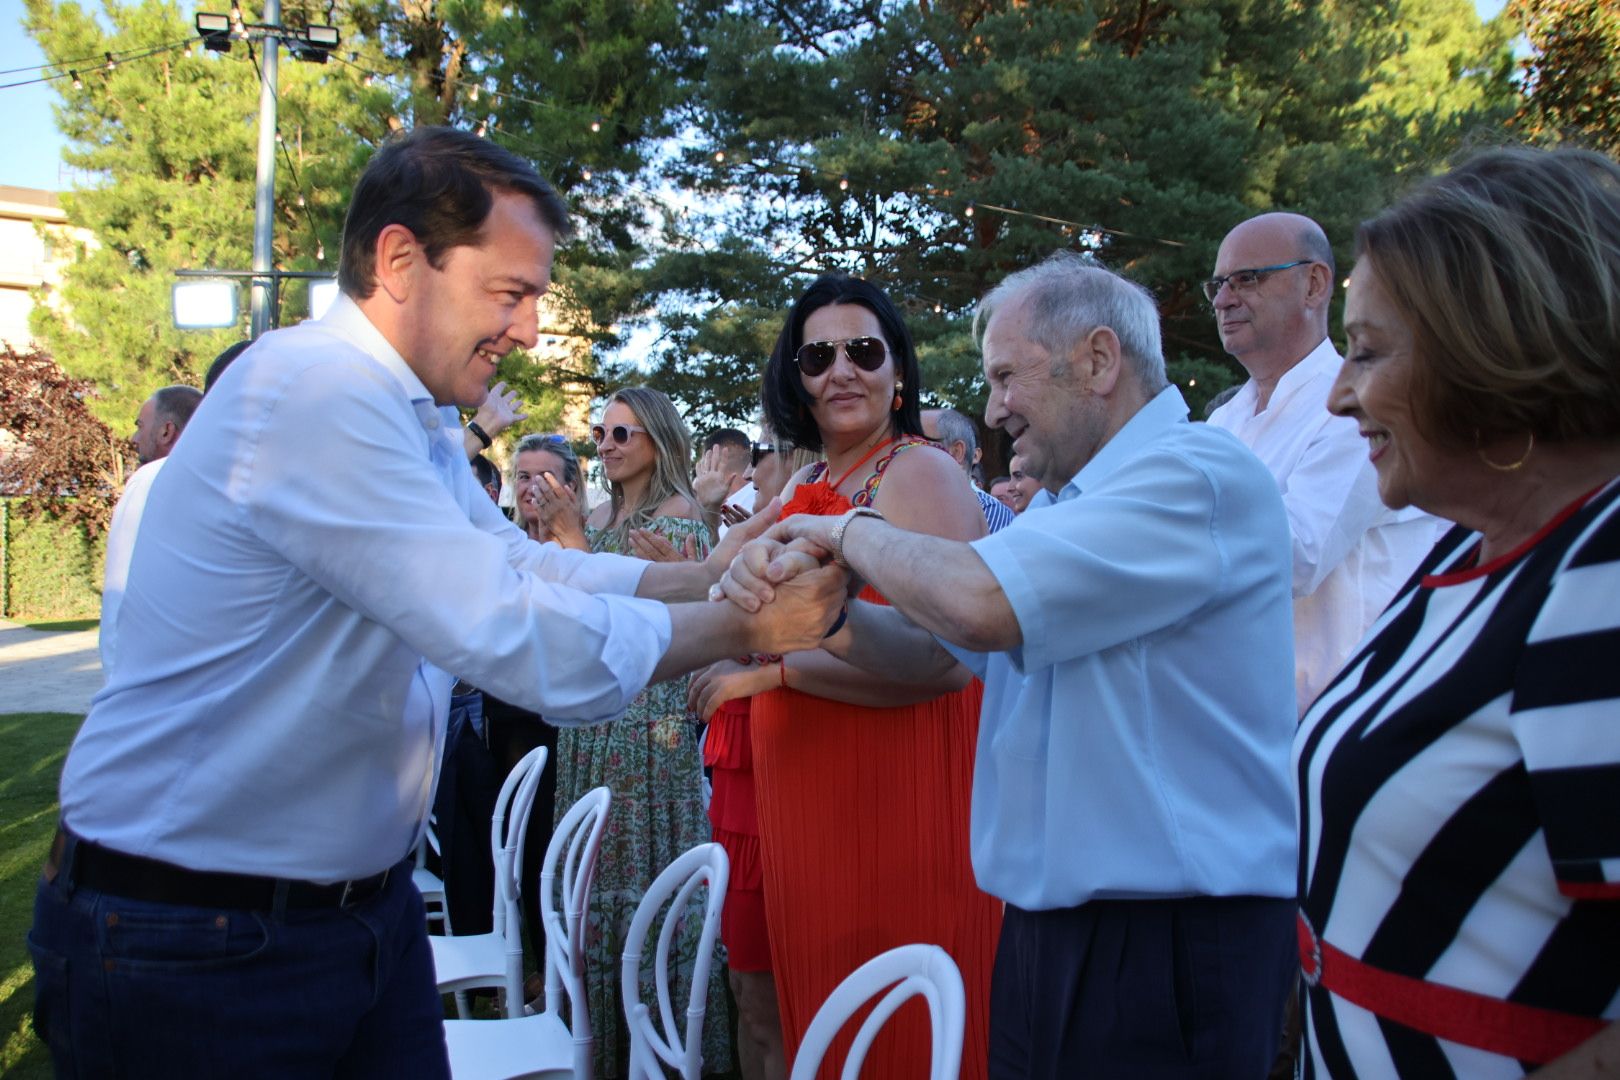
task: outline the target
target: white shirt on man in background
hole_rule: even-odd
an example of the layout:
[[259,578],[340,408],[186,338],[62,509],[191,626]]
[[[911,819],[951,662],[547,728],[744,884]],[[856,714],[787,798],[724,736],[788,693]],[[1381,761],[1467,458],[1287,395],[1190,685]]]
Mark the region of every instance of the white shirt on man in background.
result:
[[1363,635],[1435,542],[1437,519],[1413,507],[1393,512],[1379,499],[1376,477],[1355,420],[1330,414],[1326,401],[1343,360],[1325,337],[1307,356],[1280,377],[1265,409],[1256,414],[1257,392],[1252,379],[1209,417],[1209,424],[1231,431],[1260,458],[1276,479],[1282,493],[1292,535],[1296,686],[1297,705],[1301,715],[1343,664]]
[[107,538],[98,644],[103,675],[112,668],[116,650],[116,622],[126,586],[131,557],[147,499],[153,482],[167,460],[166,455],[142,465],[130,476],[112,516]]

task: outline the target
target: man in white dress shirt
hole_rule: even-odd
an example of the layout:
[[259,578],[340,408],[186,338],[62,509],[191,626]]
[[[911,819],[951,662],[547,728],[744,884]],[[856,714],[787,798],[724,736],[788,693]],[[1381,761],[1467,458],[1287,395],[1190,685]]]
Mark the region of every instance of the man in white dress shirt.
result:
[[154,489],[124,604],[119,655],[63,766],[61,826],[38,891],[30,945],[36,967],[36,1021],[61,1075],[446,1077],[448,1066],[421,901],[407,863],[430,803],[454,673],[562,724],[613,719],[647,683],[747,650],[784,651],[816,645],[842,603],[843,577],[823,579],[765,618],[737,619],[727,604],[654,602],[701,597],[724,563],[667,566],[532,543],[497,511],[468,469],[457,408],[478,406],[502,354],[536,344],[538,297],[548,289],[554,244],[569,232],[566,206],[526,162],[487,141],[446,129],[420,129],[377,152],[356,187],[345,226],[339,299],[324,318],[264,336],[219,379]]
[[141,465],[129,478],[112,517],[107,539],[99,638],[98,642],[103,671],[110,669],[116,649],[116,621],[126,583],[131,555],[151,486],[202,397],[202,392],[186,385],[171,385],[158,390],[144,403],[139,411],[131,440]]
[[1434,519],[1412,508],[1392,512],[1379,500],[1375,476],[1355,421],[1329,414],[1325,402],[1342,361],[1326,335],[1336,272],[1332,248],[1318,223],[1299,214],[1269,213],[1242,222],[1227,235],[1219,248],[1214,277],[1203,286],[1214,311],[1223,345],[1251,376],[1232,398],[1210,416],[1209,423],[1232,432],[1255,452],[1275,477],[1282,492],[1292,536],[1296,695],[1300,715],[1349,657],[1357,642],[1432,545],[1436,526]]

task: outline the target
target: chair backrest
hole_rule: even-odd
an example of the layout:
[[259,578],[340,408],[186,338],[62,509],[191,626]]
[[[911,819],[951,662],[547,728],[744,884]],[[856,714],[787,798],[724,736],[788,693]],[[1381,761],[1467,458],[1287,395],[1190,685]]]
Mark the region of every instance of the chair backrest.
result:
[[842,1080],[855,1080],[880,1028],[904,1002],[919,994],[926,999],[932,1022],[932,1051],[930,1080],[956,1080],[959,1074],[965,1018],[964,989],[960,974],[950,955],[936,945],[916,944],[897,947],[872,958],[844,979],[818,1010],[801,1043],[791,1071],[790,1080],[813,1080],[833,1039],[862,1005],[887,989],[858,1030],[840,1076]]
[[521,884],[520,879],[522,843],[547,758],[547,749],[542,746],[529,751],[511,770],[498,793],[491,821],[490,843],[494,865],[495,895],[492,915],[493,933],[502,937],[505,948],[505,973],[506,1011],[509,1018],[524,1016],[522,926],[520,907]]
[[[621,991],[630,1032],[629,1080],[664,1080],[660,1060],[677,1069],[684,1080],[699,1080],[701,1069],[702,1030],[705,1016],[710,966],[729,879],[729,860],[719,843],[702,843],[676,858],[654,881],[640,901],[628,932],[621,967]],[[688,902],[699,886],[707,884],[708,891],[703,912],[703,923],[692,972],[684,1030],[677,1024],[670,994],[669,953]],[[653,962],[658,1018],[656,1023],[647,1005],[640,1001],[640,976],[643,947],[650,929],[668,900],[670,907],[659,932]]]
[[593,1038],[585,989],[584,926],[597,857],[611,805],[611,791],[602,785],[582,795],[557,824],[549,841],[539,881],[539,899],[545,935],[545,1013],[559,1016],[564,994],[569,1002],[569,1027],[574,1044],[574,1080],[590,1080],[593,1067]]

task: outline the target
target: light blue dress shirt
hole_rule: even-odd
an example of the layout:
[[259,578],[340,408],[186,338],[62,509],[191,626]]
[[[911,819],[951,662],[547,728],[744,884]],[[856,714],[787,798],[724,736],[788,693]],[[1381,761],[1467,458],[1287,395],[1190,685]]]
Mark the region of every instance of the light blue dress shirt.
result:
[[972,544],[1003,589],[1017,618],[1025,644],[1007,653],[979,654],[946,646],[985,681],[972,806],[972,858],[978,881],[985,890],[1028,911],[1064,908],[1099,899],[1136,899],[1207,895],[1293,896],[1295,857],[1294,816],[1287,772],[1294,720],[1289,531],[1275,480],[1254,456],[1228,433],[1188,421],[1186,404],[1173,386],[1155,397],[1053,498],[1043,491],[1011,526]]
[[633,592],[647,563],[536,544],[498,513],[467,467],[456,410],[435,408],[417,376],[352,302],[342,297],[323,319],[268,334],[237,360],[204,400],[151,489],[119,618],[119,654],[66,760],[60,789],[64,821],[79,834],[122,851],[199,869],[333,881],[371,874],[396,863],[412,846],[429,806],[454,673],[556,722],[595,722],[617,717],[641,689],[670,642],[670,622],[664,605],[623,595]]

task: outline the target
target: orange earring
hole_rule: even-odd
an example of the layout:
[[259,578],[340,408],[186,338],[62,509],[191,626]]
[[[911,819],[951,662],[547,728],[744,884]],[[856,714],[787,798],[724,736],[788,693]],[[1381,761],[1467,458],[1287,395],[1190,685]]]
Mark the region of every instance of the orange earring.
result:
[[895,393],[891,411],[899,411],[903,405],[903,401],[902,392],[904,388],[903,382],[897,381],[895,389]]

